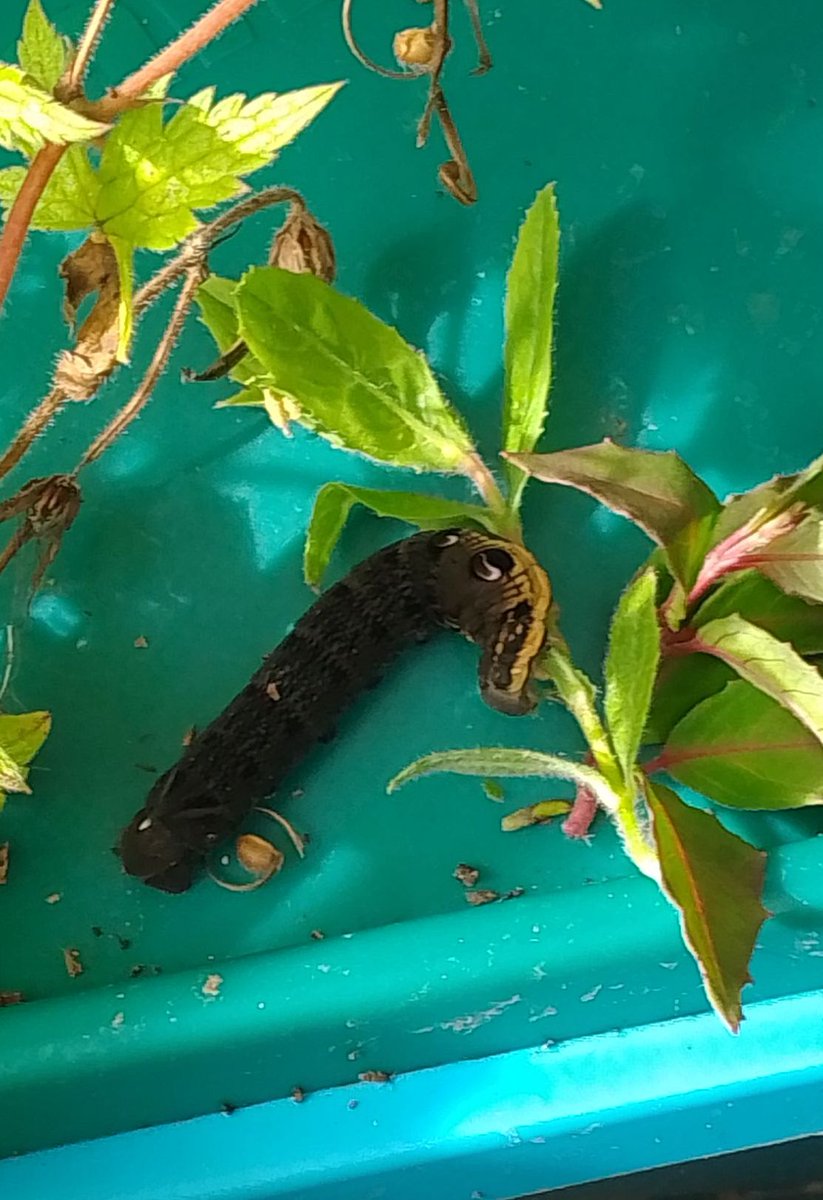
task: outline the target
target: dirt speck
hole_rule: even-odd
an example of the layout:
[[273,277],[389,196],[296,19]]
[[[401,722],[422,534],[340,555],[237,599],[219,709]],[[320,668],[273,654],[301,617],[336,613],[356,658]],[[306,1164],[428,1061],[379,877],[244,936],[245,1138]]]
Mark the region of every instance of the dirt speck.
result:
[[195,726],[190,726],[184,734],[182,740],[182,746],[188,748],[195,739],[197,731]]
[[134,641],[134,647],[137,649],[144,649],[148,648],[149,644],[148,639],[143,635],[139,635]]
[[125,1020],[125,1013],[121,1011],[115,1014],[110,1023],[112,1028],[116,1029],[121,1027]]
[[51,905],[58,903],[62,898],[62,894],[58,892],[54,892],[45,897],[45,902]]
[[9,843],[7,842],[0,845],[0,885],[6,884],[8,876],[9,862]]
[[459,863],[456,867],[453,873],[453,877],[467,887],[473,888],[479,879],[480,873],[479,869],[464,863]]
[[216,973],[208,975],[201,988],[201,992],[204,997],[213,998],[219,996],[223,981],[223,977]]
[[392,1077],[391,1073],[380,1070],[367,1070],[358,1074],[358,1078],[361,1082],[372,1083],[387,1083],[391,1081]]
[[132,939],[118,934],[116,936],[121,950],[127,950],[131,947],[132,943]]
[[281,697],[280,691],[275,681],[271,681],[266,687],[266,693],[271,700],[275,701],[279,701]]
[[19,1005],[25,1001],[24,994],[20,991],[0,991],[0,1008]]
[[80,957],[80,951],[76,948],[70,947],[63,949],[64,964],[68,975],[73,978],[82,974],[84,970]]
[[291,1097],[295,1103],[303,1103],[305,1099],[305,1090],[301,1087],[297,1086],[292,1089]]
[[479,889],[466,892],[465,896],[466,902],[473,906],[480,906],[494,902],[500,899],[502,895],[498,892],[490,889]]
[[322,930],[318,929],[312,930],[310,935],[313,940],[324,940],[326,935]]
[[98,938],[102,937],[104,935],[104,931],[101,926],[96,925],[91,927],[91,931],[94,936]]

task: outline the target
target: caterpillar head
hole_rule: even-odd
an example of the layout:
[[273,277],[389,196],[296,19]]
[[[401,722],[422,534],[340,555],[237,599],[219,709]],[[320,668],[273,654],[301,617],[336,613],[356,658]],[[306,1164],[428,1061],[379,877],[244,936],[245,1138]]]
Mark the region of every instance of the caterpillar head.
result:
[[450,529],[431,534],[430,545],[436,562],[435,579],[436,604],[444,622],[458,629],[483,648],[478,675],[483,700],[498,711],[511,715],[522,715],[534,709],[536,701],[530,685],[537,658],[545,642],[545,621],[551,600],[550,580],[530,552],[522,546],[484,532],[462,529]]
[[232,823],[224,808],[200,791],[196,791],[179,764],[159,779],[149,794],[146,804],[123,830],[116,851],[126,872],[161,890],[174,893],[183,892],[191,886],[194,870],[211,848],[231,830]]

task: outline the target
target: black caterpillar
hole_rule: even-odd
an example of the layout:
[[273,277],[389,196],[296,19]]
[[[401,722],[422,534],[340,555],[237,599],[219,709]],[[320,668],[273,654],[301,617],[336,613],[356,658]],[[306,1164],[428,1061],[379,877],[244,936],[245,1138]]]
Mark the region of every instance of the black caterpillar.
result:
[[510,715],[523,715],[535,706],[529,681],[545,635],[545,620],[551,596],[549,580],[532,555],[521,546],[481,532],[459,529],[415,535],[379,550],[319,598],[222,713],[193,740],[176,765],[158,779],[142,808],[122,833],[118,850],[126,872],[165,892],[185,892],[212,847],[237,829],[254,805],[267,797],[316,741],[329,737],[340,714],[357,693],[377,682],[382,668],[408,643],[426,640],[437,627],[456,628],[483,648],[478,672],[482,697],[491,707]]

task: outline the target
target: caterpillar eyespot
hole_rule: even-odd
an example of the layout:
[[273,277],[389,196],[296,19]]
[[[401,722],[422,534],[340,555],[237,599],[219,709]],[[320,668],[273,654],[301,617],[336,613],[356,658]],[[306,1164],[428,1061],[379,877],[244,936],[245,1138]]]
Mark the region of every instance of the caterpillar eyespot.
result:
[[460,539],[460,535],[459,531],[453,530],[447,530],[435,535],[432,539],[432,544],[437,548],[445,548],[457,544]]
[[498,581],[511,571],[514,565],[514,561],[508,552],[498,547],[494,547],[486,551],[482,551],[474,555],[471,564],[472,571],[477,578],[489,582]]
[[[235,834],[252,808],[271,795],[317,742],[329,738],[352,699],[367,688],[402,648],[424,641],[443,628],[455,628],[480,647],[479,690],[484,701],[499,712],[519,716],[535,707],[530,682],[544,639],[552,588],[543,570],[526,548],[479,530],[449,529],[417,534],[383,548],[326,591],[294,625],[223,712],[193,737],[175,765],[157,780],[144,805],[119,836],[119,853],[124,871],[158,889],[176,894],[188,890],[216,845]],[[274,704],[267,686],[276,678],[280,697]]]

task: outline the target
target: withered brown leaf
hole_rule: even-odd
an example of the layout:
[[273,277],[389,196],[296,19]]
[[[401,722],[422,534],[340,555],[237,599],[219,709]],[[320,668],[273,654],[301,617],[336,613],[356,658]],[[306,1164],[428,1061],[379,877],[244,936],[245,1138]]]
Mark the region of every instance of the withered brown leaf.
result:
[[66,290],[63,311],[68,324],[73,327],[79,306],[86,297],[96,293],[97,298],[89,314],[78,331],[74,348],[63,352],[58,361],[54,383],[71,400],[87,400],[92,397],[115,367],[119,327],[120,285],[115,254],[110,242],[98,232],[93,232],[81,246],[64,260],[60,267],[60,275],[65,280]]

